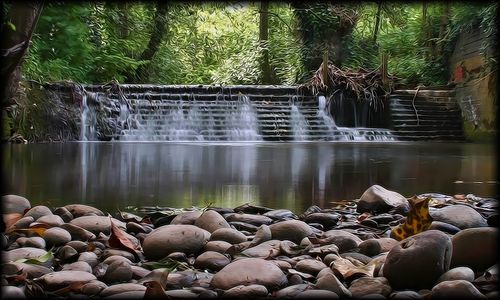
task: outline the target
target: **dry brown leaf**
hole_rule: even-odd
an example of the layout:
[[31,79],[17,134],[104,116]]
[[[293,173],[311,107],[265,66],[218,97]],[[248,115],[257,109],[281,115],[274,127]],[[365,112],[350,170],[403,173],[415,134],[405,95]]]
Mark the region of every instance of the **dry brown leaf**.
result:
[[121,249],[130,252],[135,256],[138,257],[138,255],[137,251],[141,249],[140,245],[135,244],[127,237],[125,232],[116,226],[112,220],[111,216],[110,218],[111,226],[111,233],[108,242],[111,247]]

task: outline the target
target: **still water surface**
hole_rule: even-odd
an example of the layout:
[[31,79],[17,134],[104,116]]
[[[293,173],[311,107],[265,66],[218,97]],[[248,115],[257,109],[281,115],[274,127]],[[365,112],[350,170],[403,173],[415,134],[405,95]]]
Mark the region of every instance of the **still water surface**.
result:
[[357,199],[371,185],[378,184],[408,197],[418,194],[434,192],[451,195],[458,193],[471,193],[483,197],[497,197],[496,151],[494,145],[453,143],[376,143],[372,142],[354,143],[325,142],[303,143],[191,143],[76,142],[72,143],[13,145],[3,145],[3,193],[13,193],[25,196],[35,205],[40,204],[56,207],[71,203],[84,203],[111,212],[130,206],[146,206],[153,205],[175,207],[205,206],[210,203],[215,206],[234,207],[248,202],[274,208],[287,208],[299,214],[313,204],[325,208],[330,206],[332,201]]

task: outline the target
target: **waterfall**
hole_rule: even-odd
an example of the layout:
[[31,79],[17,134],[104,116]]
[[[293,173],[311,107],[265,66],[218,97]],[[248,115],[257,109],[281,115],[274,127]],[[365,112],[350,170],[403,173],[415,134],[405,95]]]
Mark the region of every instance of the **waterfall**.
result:
[[292,99],[290,120],[293,133],[293,140],[296,141],[304,141],[308,139],[308,124],[306,119],[304,115],[300,112],[299,107],[296,105],[295,100],[297,97],[295,95]]
[[96,128],[97,122],[97,118],[95,109],[87,103],[89,97],[96,97],[95,93],[85,92],[83,93],[81,109],[82,110],[81,117],[80,140],[85,141],[92,141],[97,140]]

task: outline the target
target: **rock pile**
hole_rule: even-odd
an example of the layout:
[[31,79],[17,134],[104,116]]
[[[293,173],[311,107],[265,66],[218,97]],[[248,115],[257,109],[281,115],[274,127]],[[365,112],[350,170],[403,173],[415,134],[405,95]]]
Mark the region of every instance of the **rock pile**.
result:
[[3,251],[2,296],[8,298],[42,297],[107,299],[126,298],[132,299],[171,298],[320,298],[435,299],[455,297],[484,299],[497,297],[497,225],[496,200],[472,196],[423,195],[432,198],[429,211],[434,221],[429,229],[399,241],[390,237],[391,229],[404,222],[409,206],[405,197],[379,186],[372,186],[358,200],[333,203],[331,209],[312,206],[299,216],[286,209],[274,209],[246,204],[235,208],[210,207],[205,209],[142,208],[138,214],[120,212],[110,216],[96,208],[80,204],[73,204],[52,209],[42,205],[32,207],[27,199],[16,195],[2,196],[4,228],[1,238]]

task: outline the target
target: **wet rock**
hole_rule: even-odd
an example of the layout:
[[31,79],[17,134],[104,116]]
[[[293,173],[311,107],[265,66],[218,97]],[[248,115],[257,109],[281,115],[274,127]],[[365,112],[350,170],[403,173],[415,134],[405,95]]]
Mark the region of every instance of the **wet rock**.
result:
[[[109,235],[110,233],[111,224],[110,217],[104,216],[79,216],[81,217],[76,217],[72,220],[71,220],[69,224],[73,224],[89,231],[98,236],[101,232],[106,235]],[[116,219],[112,218],[115,225],[124,230],[126,230],[125,223]]]
[[258,229],[258,227],[254,225],[244,222],[234,221],[227,223],[231,226],[230,227],[240,231],[241,232],[256,232]]
[[104,260],[112,256],[121,256],[128,259],[130,261],[135,262],[136,260],[136,258],[131,252],[119,249],[110,249],[108,248],[102,252],[101,259],[101,260],[104,259]]
[[64,229],[57,227],[53,227],[46,230],[43,238],[46,242],[49,247],[52,246],[58,246],[63,245],[71,241],[71,236],[69,232]]
[[37,219],[37,222],[46,224],[52,226],[59,226],[65,223],[63,219],[60,216],[56,215],[44,215],[46,216],[41,216],[41,217]]
[[381,253],[382,248],[380,244],[377,240],[378,239],[370,239],[363,241],[358,245],[360,253],[369,256],[373,256],[377,255]]
[[460,230],[461,229],[453,225],[443,222],[437,221],[433,221],[429,227],[428,230],[438,230],[442,231],[446,233],[453,234],[451,235],[458,233]]
[[94,240],[96,238],[95,234],[79,226],[70,223],[66,223],[62,225],[59,227],[66,230],[71,234],[72,240],[77,240],[85,242],[90,240]]
[[484,270],[497,262],[497,243],[498,229],[491,227],[483,227],[479,228],[475,228],[465,229],[454,235],[452,239],[453,249],[451,264],[452,267],[459,266],[465,266],[469,267],[475,271],[484,271]]
[[307,273],[311,274],[315,276],[323,269],[329,267],[326,265],[321,261],[314,259],[306,259],[300,261],[295,265],[295,269],[299,270],[298,271]]
[[97,295],[106,288],[108,287],[106,284],[98,280],[92,280],[83,285],[81,289],[81,293],[84,295],[91,296],[95,296]]
[[95,267],[99,262],[97,255],[93,252],[86,251],[79,254],[78,261],[84,261],[88,263],[91,267]]
[[373,185],[365,191],[357,202],[357,212],[362,213],[366,212],[381,213],[387,212],[392,209],[398,208],[405,212],[409,211],[409,205],[408,201],[405,197],[400,194],[386,189],[381,186],[377,185]]
[[276,290],[284,287],[287,283],[287,279],[284,273],[277,266],[270,262],[259,258],[246,258],[241,260],[233,261],[215,274],[211,282],[211,287],[227,290],[236,286],[241,285],[259,284],[264,286],[269,290]]
[[305,217],[303,221],[307,223],[318,223],[324,226],[324,228],[329,229],[336,225],[340,219],[340,215],[335,213],[329,213],[319,212],[317,213],[313,213],[309,214]]
[[[315,286],[320,289],[329,290],[336,293],[336,294],[342,298],[352,298],[352,294],[350,290],[345,287],[343,283],[339,281],[337,277],[333,273],[327,273],[324,275],[318,278],[316,283]],[[327,270],[332,270],[328,268]]]
[[64,271],[81,271],[85,272],[92,273],[92,267],[86,262],[82,261],[78,261],[73,263],[63,265],[61,270]]
[[224,255],[220,253],[212,251],[206,251],[199,255],[196,259],[194,263],[194,267],[198,269],[209,269],[214,271],[218,271],[230,263],[230,259]]
[[229,222],[243,222],[251,224],[257,226],[263,225],[268,225],[272,223],[273,219],[270,218],[262,215],[243,214],[239,213],[235,213],[230,215],[225,219]]
[[470,282],[474,281],[475,277],[474,272],[473,270],[467,267],[457,267],[452,269],[451,269],[446,272],[439,277],[437,281],[439,283],[444,281],[461,280],[465,280]]
[[303,283],[299,284],[295,284],[281,289],[273,293],[272,296],[279,299],[293,298],[305,290],[313,288],[314,287],[310,284]]
[[35,221],[42,216],[51,215],[53,214],[51,210],[46,206],[40,205],[39,205],[32,208],[28,211],[26,212],[25,217],[29,216],[33,217]]
[[251,284],[249,285],[239,285],[234,287],[227,290],[223,293],[222,298],[236,299],[237,298],[241,299],[258,298],[265,297],[268,295],[268,291],[265,286],[257,284]]
[[364,264],[368,264],[372,259],[372,258],[363,254],[355,252],[345,252],[341,254],[340,253],[340,257],[345,258],[349,258],[349,257],[357,260],[363,263]]
[[213,210],[207,210],[201,214],[200,217],[198,217],[194,223],[194,225],[211,233],[218,229],[223,228],[230,228],[230,226],[226,220],[217,212]]
[[149,273],[150,273],[150,270],[147,269],[139,266],[131,265],[133,275],[133,279],[137,280],[143,278]]
[[2,273],[5,275],[11,275],[20,274],[21,272],[25,272],[28,278],[37,278],[45,274],[53,272],[53,270],[47,267],[40,265],[32,264],[17,262],[8,262],[2,265]]
[[120,261],[118,260],[111,263],[106,270],[103,279],[104,282],[109,283],[126,282],[131,280],[132,278],[132,272],[131,265],[124,261]]
[[244,257],[263,258],[274,257],[280,254],[280,241],[278,240],[271,240],[266,242],[265,242],[253,247],[251,247],[240,252]]
[[82,204],[70,204],[63,207],[70,212],[74,218],[76,218],[91,214],[95,214],[97,216],[104,216],[104,213],[100,210],[94,207]]
[[77,251],[73,248],[71,246],[65,245],[61,247],[60,247],[57,252],[57,257],[63,262],[68,262],[73,261],[77,259],[79,255]]
[[349,287],[349,291],[352,293],[352,297],[357,298],[367,295],[374,294],[378,294],[382,295],[386,297],[393,291],[387,279],[383,277],[361,277],[361,278],[354,280]]
[[272,238],[278,240],[289,240],[295,243],[299,244],[304,237],[310,236],[313,232],[310,226],[306,223],[302,221],[296,220],[287,220],[289,221],[284,221],[276,223],[269,225],[271,232]]
[[142,246],[145,255],[151,259],[160,259],[173,252],[183,252],[187,254],[195,254],[199,252],[208,241],[210,237],[210,233],[203,229],[192,225],[165,225],[154,230],[146,237]]
[[391,286],[396,289],[411,289],[430,288],[442,274],[449,270],[452,251],[452,246],[450,238],[444,232],[433,230],[428,230],[403,240],[389,251],[383,267],[383,274],[389,281]]
[[54,210],[53,214],[56,215],[60,216],[61,218],[64,222],[68,222],[70,221],[75,217],[64,207],[59,207]]
[[23,247],[25,248],[20,248],[7,251],[6,251],[2,254],[4,254],[3,259],[7,262],[12,261],[16,261],[20,259],[29,259],[36,258],[43,255],[47,254],[47,251],[46,251],[42,249],[30,247]]
[[269,217],[275,220],[280,220],[280,221],[284,220],[297,219],[297,216],[291,211],[287,209],[277,209],[264,213],[263,215],[267,217]]
[[46,245],[46,243],[44,239],[40,237],[30,237],[25,240],[24,245],[26,247],[32,247],[36,248],[45,249]]
[[391,299],[420,299],[424,298],[418,293],[414,291],[409,291],[396,291],[390,294],[389,297]]
[[327,290],[308,289],[297,294],[295,298],[304,299],[339,299],[339,296],[335,293],[331,291]]
[[454,280],[452,281],[446,281],[439,283],[432,288],[432,299],[487,299],[471,282],[464,280]]
[[468,205],[454,205],[443,207],[444,208],[430,210],[429,212],[433,220],[442,222],[447,223],[462,229],[480,227],[484,227],[488,226],[486,220],[473,208]]
[[129,222],[126,224],[126,228],[127,232],[135,234],[138,233],[145,233],[150,232],[141,225],[137,223],[133,222]]
[[87,250],[89,246],[88,243],[78,240],[73,240],[69,242],[66,245],[71,247],[77,251],[79,253],[83,252]]
[[335,230],[330,230],[323,233],[320,237],[320,242],[322,245],[327,244],[331,244],[331,243],[335,244],[338,248],[340,253],[350,251],[348,250],[356,249],[362,241],[360,238],[353,234],[344,230],[340,230],[334,229]]
[[2,210],[4,214],[16,213],[23,214],[24,214],[25,210],[29,210],[31,207],[29,200],[21,196],[17,195],[9,194],[11,195],[6,195],[2,196],[1,203],[2,201]]
[[130,291],[145,291],[146,289],[145,285],[134,283],[119,283],[110,286],[102,290],[100,294],[99,293],[99,297],[106,297],[117,294]]
[[40,276],[39,280],[42,284],[50,290],[53,290],[64,287],[76,282],[89,281],[98,279],[92,274],[87,272],[81,271],[60,271],[54,272]]
[[132,290],[134,291],[127,291],[111,295],[104,298],[103,299],[109,300],[114,299],[118,299],[116,300],[123,299],[143,299],[145,296],[145,292],[147,291]]
[[22,289],[18,287],[12,286],[3,286],[2,285],[1,290],[2,299],[25,299],[27,298]]
[[257,245],[264,242],[268,241],[272,239],[272,234],[270,229],[269,226],[265,225],[261,225],[257,230],[252,241],[252,245]]
[[11,227],[13,229],[25,229],[29,228],[30,224],[34,222],[34,218],[31,216],[25,216],[14,223]]
[[204,246],[204,251],[213,251],[218,252],[223,254],[233,245],[229,243],[224,241],[208,241]]
[[216,230],[211,234],[210,239],[211,241],[218,240],[225,241],[231,244],[236,244],[247,241],[247,237],[243,234],[236,230],[231,228],[221,228]]
[[173,225],[178,225],[182,224],[187,225],[194,225],[195,221],[201,216],[202,212],[200,211],[190,211],[188,212],[183,212],[179,214],[175,217],[172,220],[170,224]]

